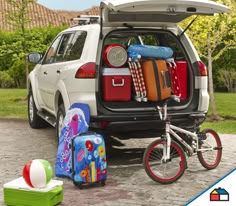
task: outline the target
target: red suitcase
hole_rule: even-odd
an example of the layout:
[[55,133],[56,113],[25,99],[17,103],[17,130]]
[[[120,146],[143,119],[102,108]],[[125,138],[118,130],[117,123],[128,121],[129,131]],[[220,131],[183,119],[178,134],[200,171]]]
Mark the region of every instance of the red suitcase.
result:
[[180,96],[180,98],[184,100],[185,99],[187,98],[187,85],[188,69],[188,65],[186,61],[175,61],[175,67],[172,63],[172,66],[168,69],[170,69],[171,77],[172,89],[174,94],[178,96]]
[[131,98],[131,74],[129,68],[104,68],[103,71],[103,97],[104,101],[129,101]]

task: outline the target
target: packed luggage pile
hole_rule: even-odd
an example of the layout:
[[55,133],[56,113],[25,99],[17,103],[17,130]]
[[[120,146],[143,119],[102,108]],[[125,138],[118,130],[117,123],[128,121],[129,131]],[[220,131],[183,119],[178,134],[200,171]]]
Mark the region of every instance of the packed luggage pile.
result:
[[135,44],[131,44],[126,50],[122,45],[116,44],[110,44],[105,47],[104,52],[104,56],[105,68],[103,68],[103,101],[130,101],[134,100],[138,102],[145,102],[149,101],[156,102],[169,98],[173,94],[177,95],[183,100],[187,98],[187,72],[188,66],[187,61],[176,61],[172,58],[173,52],[171,48],[167,47],[145,45]]
[[[130,45],[127,49],[119,44],[110,44],[104,47],[104,55],[103,57],[105,65],[102,70],[103,88],[103,101],[112,101],[125,102],[129,101],[144,102],[157,102],[169,98],[172,93],[179,96],[183,99],[187,98],[187,61],[176,61],[172,58],[173,52],[171,48],[145,45]],[[64,126],[61,131],[56,161],[55,174],[59,177],[68,177],[72,179],[74,184],[80,187],[84,184],[99,182],[104,186],[107,175],[107,164],[104,141],[103,137],[99,134],[89,131],[90,112],[89,105],[80,103],[74,103],[67,113],[64,122]]]

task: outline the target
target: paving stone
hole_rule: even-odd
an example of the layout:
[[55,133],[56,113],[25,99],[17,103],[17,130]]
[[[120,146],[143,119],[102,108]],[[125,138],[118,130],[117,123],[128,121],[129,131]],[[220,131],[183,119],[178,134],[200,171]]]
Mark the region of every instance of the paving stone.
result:
[[[111,150],[110,158],[108,160],[108,178],[105,187],[97,186],[86,188],[81,190],[73,185],[72,181],[66,179],[56,178],[64,181],[64,199],[60,206],[94,205],[101,206],[125,206],[129,205],[146,206],[165,206],[170,205],[175,206],[183,205],[207,188],[227,173],[234,169],[236,164],[236,135],[220,135],[223,146],[223,154],[221,163],[216,169],[209,171],[205,170],[198,161],[197,156],[187,158],[188,162],[188,168],[180,179],[175,183],[168,185],[164,185],[158,184],[150,179],[145,172],[142,163],[142,156],[145,148],[153,139],[132,139],[121,141],[125,145],[121,147],[116,147]],[[1,144],[0,156],[1,162],[0,167],[1,171],[0,176],[0,205],[4,205],[3,200],[3,194],[2,185],[5,183],[21,176],[24,165],[32,159],[47,159],[54,168],[57,146],[57,141],[55,137],[55,129],[51,128],[36,130],[30,128],[27,121],[19,120],[8,120],[0,119],[0,146]]]

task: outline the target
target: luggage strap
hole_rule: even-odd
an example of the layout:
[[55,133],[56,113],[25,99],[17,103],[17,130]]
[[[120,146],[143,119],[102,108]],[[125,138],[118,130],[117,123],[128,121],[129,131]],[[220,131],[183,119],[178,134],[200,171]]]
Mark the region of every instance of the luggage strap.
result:
[[161,98],[161,91],[159,78],[158,71],[158,67],[155,60],[152,60],[153,67],[155,79],[156,79],[156,85],[158,100],[162,99]]
[[128,62],[132,77],[135,90],[136,94],[135,100],[140,102],[142,101],[147,102],[147,93],[145,84],[142,71],[141,65],[138,59],[139,58],[129,58],[129,62]]

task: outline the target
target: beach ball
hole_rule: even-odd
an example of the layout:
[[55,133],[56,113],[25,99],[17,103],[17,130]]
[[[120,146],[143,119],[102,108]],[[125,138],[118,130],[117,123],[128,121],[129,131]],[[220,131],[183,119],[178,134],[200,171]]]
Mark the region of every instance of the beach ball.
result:
[[23,171],[23,177],[25,181],[30,187],[35,188],[45,188],[52,178],[53,174],[53,171],[51,166],[50,163],[46,160],[38,159],[36,159],[29,162],[24,166]]

